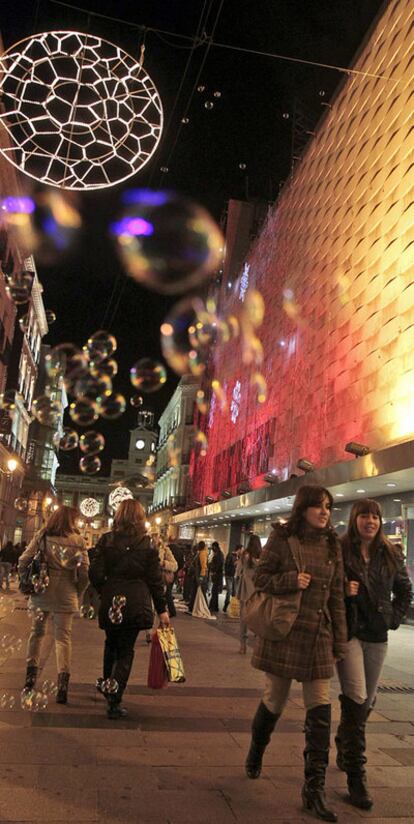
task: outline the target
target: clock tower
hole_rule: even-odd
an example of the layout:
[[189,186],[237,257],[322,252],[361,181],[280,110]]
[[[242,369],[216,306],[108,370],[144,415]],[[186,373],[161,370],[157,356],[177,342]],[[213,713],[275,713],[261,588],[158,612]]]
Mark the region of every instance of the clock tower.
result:
[[[130,464],[131,470],[146,475],[148,474],[153,475],[155,466],[156,460],[156,452],[157,434],[154,428],[154,413],[146,410],[138,411],[138,421],[137,425],[130,433],[130,439],[128,457],[128,463]],[[146,472],[149,468],[151,473]]]

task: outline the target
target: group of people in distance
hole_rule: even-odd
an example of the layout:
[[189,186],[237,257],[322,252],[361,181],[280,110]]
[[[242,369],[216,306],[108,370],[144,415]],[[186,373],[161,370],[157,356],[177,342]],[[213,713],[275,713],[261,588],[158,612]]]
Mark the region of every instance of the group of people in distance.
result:
[[[249,779],[259,779],[266,747],[288,700],[292,679],[302,683],[305,719],[304,779],[302,798],[304,809],[324,821],[337,821],[336,813],[327,806],[325,795],[325,775],[328,764],[331,726],[330,682],[336,665],[340,686],[341,718],[336,734],[337,766],[346,772],[350,803],[366,811],[373,806],[366,779],[366,721],[375,703],[377,688],[387,650],[388,631],[397,629],[411,604],[412,587],[400,546],[392,544],[384,533],[380,504],[368,498],[353,504],[347,533],[339,540],[331,524],[332,495],[323,487],[304,485],[298,490],[288,522],[275,524],[263,551],[258,536],[251,535],[246,549],[236,558],[238,566],[226,567],[230,587],[237,576],[241,608],[240,631],[240,653],[246,653],[246,605],[253,591],[263,591],[278,599],[297,593],[291,630],[278,641],[255,637],[252,666],[265,672],[264,692],[252,722],[252,737],[244,768]],[[102,677],[97,685],[107,699],[109,719],[122,718],[126,713],[121,701],[130,674],[138,632],[145,627],[146,592],[150,594],[161,624],[168,627],[170,620],[166,596],[167,581],[160,560],[170,557],[155,547],[145,529],[145,511],[138,501],[126,500],[117,509],[112,530],[101,538],[93,552],[90,568],[87,549],[76,527],[77,510],[61,505],[29,545],[18,562],[21,572],[34,556],[43,537],[50,582],[44,592],[30,596],[33,617],[27,652],[26,689],[33,689],[37,679],[41,643],[49,617],[53,617],[58,675],[57,702],[66,704],[71,660],[71,623],[89,579],[101,595],[99,623],[105,634]],[[222,585],[224,569],[219,545],[215,542],[211,567],[213,609]],[[108,592],[125,593],[121,622],[110,620]],[[197,544],[197,585],[208,577],[207,548]],[[104,689],[108,679],[116,683],[116,692]]]

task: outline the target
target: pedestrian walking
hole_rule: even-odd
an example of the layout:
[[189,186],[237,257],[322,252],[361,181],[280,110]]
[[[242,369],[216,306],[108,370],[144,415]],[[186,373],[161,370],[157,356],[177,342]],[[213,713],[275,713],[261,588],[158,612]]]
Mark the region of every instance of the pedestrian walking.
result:
[[246,773],[249,778],[256,779],[260,775],[263,755],[272,733],[288,699],[292,679],[302,682],[304,703],[306,707],[304,765],[305,780],[302,790],[303,809],[326,821],[337,821],[337,815],[327,807],[324,793],[326,768],[328,764],[331,720],[330,687],[334,661],[344,657],[347,637],[344,598],[344,581],[341,547],[329,521],[333,500],[328,490],[322,487],[305,485],[297,493],[291,515],[286,525],[275,524],[259,561],[255,576],[255,587],[272,595],[276,605],[290,609],[290,629],[282,640],[272,641],[257,636],[251,665],[265,672],[265,691],[252,723],[252,739],[246,762]]
[[178,568],[178,564],[169,546],[165,542],[160,535],[154,535],[153,540],[158,552],[162,574],[165,586],[165,593],[168,611],[171,618],[177,616],[172,594],[172,590],[174,582],[175,574]]
[[223,579],[224,557],[223,553],[217,541],[213,541],[211,549],[212,547],[213,556],[209,566],[209,572],[212,584],[212,590],[209,605],[210,612],[214,613],[219,611],[219,595],[222,591],[223,585]]
[[349,641],[346,646],[345,656],[337,665],[341,689],[341,717],[336,737],[338,766],[347,773],[348,790],[351,804],[362,809],[370,809],[374,803],[367,788],[366,769],[366,722],[375,702],[378,684],[386,655],[388,630],[396,630],[407,613],[412,597],[412,586],[403,558],[401,546],[392,544],[384,534],[381,508],[377,500],[363,499],[354,504],[351,511],[347,533],[341,540],[344,560],[346,605]]
[[240,645],[239,654],[246,654],[247,646],[248,629],[245,620],[245,616],[246,602],[253,593],[255,589],[254,578],[258,561],[260,557],[262,549],[260,539],[257,535],[252,533],[250,537],[246,548],[242,553],[238,562],[237,569],[237,574],[239,581],[239,585],[237,593],[240,603]]
[[89,563],[86,545],[77,528],[76,523],[79,514],[75,508],[61,505],[49,518],[45,526],[35,536],[19,559],[18,571],[20,576],[41,547],[47,576],[39,592],[30,596],[29,604],[32,615],[32,622],[27,649],[27,666],[25,688],[32,689],[35,685],[39,667],[41,648],[49,619],[53,620],[58,679],[57,703],[66,704],[71,667],[72,647],[72,627],[74,615],[79,612],[81,599],[88,583],[88,569]]
[[[134,646],[140,630],[152,627],[152,600],[163,626],[169,626],[169,616],[167,611],[162,574],[158,553],[145,529],[145,511],[138,500],[129,499],[121,502],[115,514],[112,531],[103,535],[97,543],[95,556],[91,563],[90,580],[100,594],[99,625],[106,632],[103,659],[103,679],[98,679],[97,686],[107,699],[108,705],[107,715],[111,720],[126,717],[127,713],[121,702],[130,674],[134,657]],[[111,681],[109,692],[104,685]]]
[[208,583],[208,550],[205,542],[200,540],[196,546],[196,552],[192,559],[188,568],[187,574],[189,574],[191,583],[191,589],[189,598],[188,609],[190,613],[192,612],[198,588],[200,586],[205,597],[207,593]]

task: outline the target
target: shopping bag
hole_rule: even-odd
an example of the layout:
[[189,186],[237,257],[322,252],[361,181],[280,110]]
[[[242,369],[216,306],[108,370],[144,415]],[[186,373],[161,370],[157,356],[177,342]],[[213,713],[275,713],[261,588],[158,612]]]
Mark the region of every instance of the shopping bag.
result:
[[158,633],[156,632],[152,635],[147,682],[147,686],[152,689],[160,689],[167,685],[168,682],[167,671],[163,654],[160,644]]
[[181,654],[179,649],[175,632],[171,626],[167,628],[161,628],[156,631],[164,659],[167,672],[167,677],[169,682],[182,683],[186,680]]
[[236,596],[231,596],[229,606],[227,610],[227,615],[231,618],[240,618],[240,601]]
[[196,595],[192,611],[192,616],[194,617],[208,619],[212,620],[216,620],[216,616],[213,616],[210,612],[203,592],[201,586],[199,586]]

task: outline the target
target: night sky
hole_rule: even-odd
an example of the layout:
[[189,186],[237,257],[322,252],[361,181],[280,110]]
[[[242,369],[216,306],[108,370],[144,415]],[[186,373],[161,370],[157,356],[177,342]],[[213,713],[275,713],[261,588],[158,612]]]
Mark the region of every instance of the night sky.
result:
[[[141,287],[124,275],[107,231],[125,187],[164,187],[186,194],[208,208],[219,221],[230,198],[259,198],[274,202],[282,182],[288,177],[291,163],[293,110],[299,112],[311,132],[342,77],[340,72],[204,45],[192,49],[191,41],[149,31],[145,35],[145,67],[158,88],[163,104],[167,128],[156,154],[146,167],[126,184],[82,195],[83,232],[77,248],[68,256],[47,267],[38,264],[38,273],[44,288],[45,307],[55,310],[58,319],[43,342],[53,345],[69,340],[82,345],[88,336],[101,327],[108,328],[118,339],[119,373],[113,387],[129,396],[133,391],[128,378],[129,367],[141,356],[160,357],[159,327],[174,299],[160,296]],[[133,24],[193,37],[197,31],[213,33],[215,42],[347,67],[382,5],[382,0],[213,0],[144,0],[137,5],[123,0],[77,0],[77,8],[121,18]],[[0,26],[6,48],[35,32],[59,29],[74,29],[100,35],[139,58],[143,32],[126,23],[110,21],[44,0],[15,0],[2,7]],[[135,423],[135,411],[131,407],[119,421],[97,427],[107,437],[106,457],[126,457],[130,429]],[[179,379],[169,371],[169,379],[160,392],[147,396],[147,406],[159,417]],[[73,456],[61,454],[61,471],[76,471]],[[205,86],[205,92],[191,94],[195,84]],[[187,74],[177,101],[177,94],[187,62]],[[180,126],[184,112],[189,119],[188,125]],[[205,101],[215,102],[213,109],[205,109]],[[168,174],[159,172],[161,167],[168,165]]]

